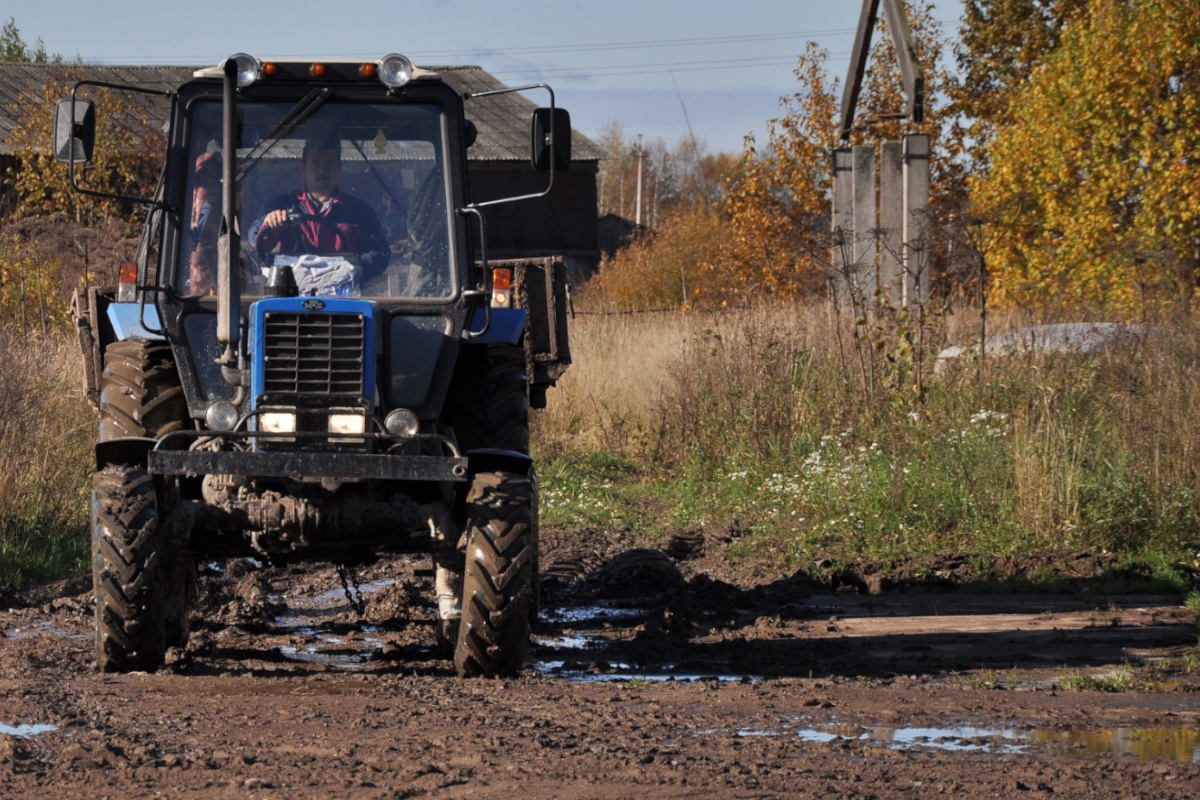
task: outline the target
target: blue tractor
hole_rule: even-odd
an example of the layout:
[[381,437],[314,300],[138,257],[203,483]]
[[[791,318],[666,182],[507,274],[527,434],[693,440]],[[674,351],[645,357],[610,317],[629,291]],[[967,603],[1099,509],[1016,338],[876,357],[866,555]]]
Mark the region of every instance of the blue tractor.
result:
[[[481,203],[470,202],[466,155],[477,134],[465,111],[481,97],[539,86],[462,95],[400,54],[364,61],[261,60],[239,53],[166,93],[130,87],[106,87],[153,95],[169,105],[165,166],[156,191],[144,198],[150,210],[136,261],[122,266],[118,286],[78,292],[75,307],[89,390],[101,416],[91,508],[97,660],[101,671],[154,670],[163,664],[167,648],[185,646],[197,591],[196,563],[204,558],[250,556],[274,563],[322,561],[352,568],[385,553],[430,553],[434,564],[439,638],[462,676],[509,676],[521,670],[538,596],[537,483],[529,453],[529,414],[569,363],[564,266],[554,258],[489,263],[486,255],[485,206],[543,196],[570,162],[570,117],[553,103],[530,113],[530,166],[544,173],[544,191]],[[83,81],[57,107],[55,150],[79,191],[106,196],[83,179],[94,148],[97,110]]]

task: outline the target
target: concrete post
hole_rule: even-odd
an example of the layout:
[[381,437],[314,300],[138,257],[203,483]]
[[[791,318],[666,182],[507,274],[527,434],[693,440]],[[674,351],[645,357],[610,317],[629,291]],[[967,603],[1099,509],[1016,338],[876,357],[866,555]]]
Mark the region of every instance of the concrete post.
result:
[[880,147],[879,204],[879,278],[886,300],[893,305],[902,304],[905,296],[905,273],[902,255],[903,246],[904,194],[903,188],[902,145],[900,141],[886,141]]
[[911,134],[904,138],[904,201],[903,228],[905,283],[904,303],[927,302],[930,294],[930,258],[928,209],[930,186],[930,137],[924,134]]
[[875,230],[877,223],[875,148],[869,145],[853,147],[853,204],[854,208],[853,241],[853,279],[859,298],[869,305],[873,298],[877,279]]
[[830,262],[835,272],[834,281],[834,296],[839,302],[846,297],[845,284],[841,277],[852,258],[851,249],[854,232],[853,201],[853,167],[852,152],[850,148],[840,148],[833,151],[833,196],[832,221],[833,243]]

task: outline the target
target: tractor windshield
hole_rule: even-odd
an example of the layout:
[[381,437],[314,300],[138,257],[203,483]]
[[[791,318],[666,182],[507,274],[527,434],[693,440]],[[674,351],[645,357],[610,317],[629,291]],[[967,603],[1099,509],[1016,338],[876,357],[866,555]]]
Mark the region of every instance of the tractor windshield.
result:
[[[301,294],[422,299],[447,298],[454,292],[441,114],[435,106],[330,102],[303,104],[240,102],[237,180],[243,297],[262,296],[273,266],[289,266]],[[191,297],[215,294],[218,241],[222,215],[221,103],[197,102],[190,111],[188,177],[176,290]]]

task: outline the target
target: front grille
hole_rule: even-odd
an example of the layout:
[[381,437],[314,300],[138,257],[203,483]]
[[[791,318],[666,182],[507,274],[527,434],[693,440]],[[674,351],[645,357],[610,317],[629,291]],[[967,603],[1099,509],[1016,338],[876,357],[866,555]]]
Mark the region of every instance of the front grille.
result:
[[359,314],[269,312],[264,315],[264,351],[263,393],[267,395],[341,395],[360,396],[364,394],[366,346],[366,319]]

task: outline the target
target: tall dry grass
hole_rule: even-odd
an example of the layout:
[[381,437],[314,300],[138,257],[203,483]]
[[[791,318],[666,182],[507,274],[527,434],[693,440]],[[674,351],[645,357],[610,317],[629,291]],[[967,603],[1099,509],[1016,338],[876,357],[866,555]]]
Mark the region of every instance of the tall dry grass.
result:
[[66,332],[25,338],[0,330],[0,529],[0,585],[19,587],[43,578],[56,577],[85,569],[89,551],[87,524],[95,419],[83,396],[78,347]]
[[[1152,331],[1096,355],[1029,353],[980,360],[972,354],[939,364],[934,355],[947,343],[971,344],[978,337],[979,317],[968,310],[932,316],[920,331],[913,321],[895,318],[860,324],[823,303],[706,314],[580,316],[573,326],[574,365],[535,422],[535,440],[551,495],[549,518],[567,525],[611,520],[632,526],[733,525],[789,560],[824,549],[883,556],[950,549],[1005,553],[1067,548],[1130,552],[1148,548],[1200,561],[1200,505],[1195,458],[1199,444],[1200,334],[1187,323]],[[591,463],[617,457],[642,488],[602,486],[615,494],[602,514],[580,488]],[[1021,326],[1026,319],[991,316],[989,334]],[[658,497],[653,515],[637,516],[638,491]]]

